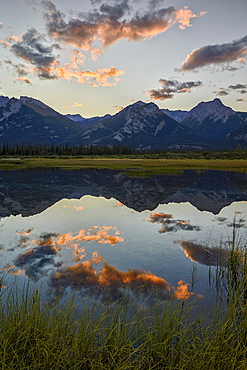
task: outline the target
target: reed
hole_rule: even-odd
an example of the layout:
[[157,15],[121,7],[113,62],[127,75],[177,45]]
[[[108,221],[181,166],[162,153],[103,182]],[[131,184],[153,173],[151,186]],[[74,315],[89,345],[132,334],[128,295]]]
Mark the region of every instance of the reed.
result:
[[[229,271],[228,304],[224,310],[218,311],[211,317],[205,317],[204,313],[192,314],[197,301],[170,301],[157,303],[151,306],[147,305],[129,304],[121,301],[108,305],[93,304],[89,301],[72,297],[67,301],[58,300],[47,302],[45,298],[45,292],[39,291],[34,291],[28,286],[20,290],[16,284],[2,292],[0,298],[0,367],[4,370],[16,369],[20,370],[33,369],[112,369],[116,370],[133,369],[147,370],[154,369],[198,369],[202,370],[227,369],[246,369],[247,361],[247,321],[245,296],[241,290],[242,284],[238,279],[242,279],[242,275],[237,273],[235,265],[233,270],[235,282],[231,284],[232,272]],[[245,268],[241,259],[241,267]]]

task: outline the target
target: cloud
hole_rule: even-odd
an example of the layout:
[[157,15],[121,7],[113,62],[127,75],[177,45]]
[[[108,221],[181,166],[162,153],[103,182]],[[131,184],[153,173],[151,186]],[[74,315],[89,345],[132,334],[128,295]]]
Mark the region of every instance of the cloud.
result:
[[[242,62],[246,62],[247,48],[247,35],[240,39],[236,40],[229,43],[221,44],[209,45],[193,50],[191,54],[189,54],[179,70],[181,72],[191,71],[196,70],[200,68],[210,66],[208,65],[228,64],[234,61]],[[230,67],[231,71],[233,69]]]
[[33,66],[33,71],[37,74],[40,79],[53,79],[57,78],[53,73],[53,67],[56,63],[56,58],[53,54],[54,49],[58,49],[60,48],[58,44],[54,44],[50,46],[44,44],[46,40],[42,35],[38,33],[36,29],[32,28],[22,35],[21,39],[12,45],[11,44],[10,49],[15,56],[23,60]]
[[85,71],[71,69],[69,65],[64,66],[66,67],[59,66],[55,68],[55,71],[57,78],[61,78],[63,79],[70,80],[73,78],[78,82],[84,84],[86,83],[90,85],[95,87],[100,86],[104,87],[109,86],[114,86],[120,81],[119,77],[123,75],[124,71],[116,68],[112,66],[109,68],[104,68],[98,69],[94,71],[89,70]]
[[230,94],[225,90],[221,90],[221,89],[218,91],[213,92],[216,93],[217,96],[225,96]]
[[[83,105],[83,103],[79,102],[75,102],[73,105],[73,107],[82,107]],[[75,206],[74,208],[76,208]],[[80,208],[79,206],[78,208]]]
[[237,90],[241,89],[239,90],[247,88],[247,84],[241,84],[239,83],[235,85],[229,85],[228,88],[233,90]]
[[217,94],[215,95],[222,96],[229,95],[229,93],[233,91],[243,94],[247,93],[246,87],[247,89],[247,84],[243,84],[239,83],[235,85],[229,85],[228,88],[220,88],[219,91],[216,91],[212,92]]
[[[94,5],[99,4],[99,8],[89,12],[79,13],[78,18],[74,17],[66,21],[65,14],[58,10],[54,4],[48,0],[43,0],[41,3],[46,11],[44,15],[48,34],[59,42],[88,51],[92,46],[95,39],[99,40],[104,48],[108,48],[111,45],[123,39],[130,41],[136,41],[148,39],[164,32],[175,23],[179,23],[181,30],[191,26],[190,20],[195,17],[199,17],[186,6],[182,9],[175,9],[173,6],[166,8],[159,6],[157,0],[155,7],[144,12],[138,11],[134,14],[130,14],[129,0],[123,0],[117,3],[113,4],[104,3],[100,5],[98,1],[93,2]],[[203,16],[202,12],[199,16]]]
[[192,230],[198,231],[201,229],[200,227],[195,225],[191,225],[189,221],[183,220],[174,220],[171,214],[165,214],[161,212],[162,213],[151,213],[150,217],[148,219],[149,222],[154,223],[158,223],[162,225],[163,226],[159,229],[159,233],[171,232],[175,232],[179,230],[193,231]]
[[1,21],[0,23],[0,28],[2,28],[3,27],[3,23]]
[[186,256],[190,258],[191,260],[207,266],[219,266],[223,265],[226,266],[227,264],[228,259],[230,256],[230,251],[225,249],[219,248],[213,248],[201,245],[196,243],[183,240],[181,242],[181,246]]
[[21,78],[15,78],[12,80],[17,81],[23,82],[29,85],[32,85],[31,79],[30,81],[29,79],[24,77],[19,77]]
[[200,17],[204,16],[207,12],[200,12],[199,16],[198,16],[192,12],[194,11],[190,10],[187,6],[184,6],[184,8],[177,11],[176,16],[177,21],[180,25],[179,28],[183,30],[187,28],[188,27],[192,26],[190,22],[191,19],[196,17]]
[[92,49],[91,50],[91,59],[95,61],[97,61],[98,57],[102,55],[103,53],[104,52],[100,49],[96,47]]
[[[65,79],[69,81],[73,79],[82,84],[88,84],[92,86],[115,86],[120,81],[119,77],[123,75],[124,71],[111,66],[110,68],[101,68],[94,71],[88,70],[84,71],[79,68],[84,63],[85,57],[82,52],[75,49],[70,52],[70,62],[62,65],[58,59],[59,58],[52,53],[60,48],[59,44],[46,45],[46,39],[33,28],[27,31],[20,39],[19,41],[15,42],[16,38],[9,39],[12,42],[0,41],[3,45],[11,50],[18,59],[22,59],[26,64],[15,64],[10,61],[8,62],[20,78],[14,79],[28,83],[30,79],[26,76],[31,75],[37,75],[40,80]],[[96,48],[93,52],[99,54]],[[25,75],[26,79],[21,78]]]
[[162,86],[162,88],[160,89],[152,89],[148,91],[148,95],[154,100],[161,100],[170,99],[174,97],[174,94],[179,93],[183,93],[190,92],[192,88],[196,87],[200,87],[202,86],[202,82],[200,81],[196,81],[180,82],[176,80],[172,80],[160,79],[159,82]]

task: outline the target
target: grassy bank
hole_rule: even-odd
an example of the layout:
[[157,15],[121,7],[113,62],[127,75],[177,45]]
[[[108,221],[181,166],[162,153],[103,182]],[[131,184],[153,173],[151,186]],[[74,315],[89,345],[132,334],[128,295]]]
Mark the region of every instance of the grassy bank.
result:
[[44,293],[27,289],[20,291],[17,286],[2,289],[0,296],[0,368],[6,370],[14,369],[23,370],[31,369],[116,370],[149,370],[153,369],[168,370],[245,370],[247,366],[247,315],[246,311],[247,285],[246,249],[233,244],[227,267],[218,266],[215,277],[220,295],[225,294],[227,304],[224,311],[220,305],[214,314],[207,317],[204,312],[193,312],[196,301],[166,301],[152,306],[121,301],[107,305],[92,304],[84,299],[79,303],[71,298],[65,304],[58,300],[47,303]]
[[60,168],[68,170],[89,168],[98,169],[106,169],[123,170],[127,173],[134,176],[138,176],[167,173],[168,172],[180,172],[186,169],[194,169],[199,170],[210,169],[226,171],[232,171],[247,172],[247,159],[195,159],[191,158],[179,159],[163,159],[127,158],[104,158],[94,157],[90,158],[60,157],[51,157],[49,158],[0,158],[0,170],[22,169],[29,168]]
[[64,306],[57,305],[42,304],[42,297],[35,293],[28,297],[24,294],[22,298],[17,300],[13,289],[7,298],[7,302],[1,297],[0,311],[1,315],[0,320],[1,331],[0,336],[0,363],[1,369],[16,369],[20,370],[35,369],[70,369],[79,370],[102,369],[123,370],[138,369],[142,370],[159,369],[175,370],[188,369],[213,370],[218,369],[245,370],[247,363],[247,319],[245,310],[229,307],[226,315],[216,315],[205,324],[203,314],[193,322],[190,317],[190,306],[183,302],[175,304],[168,301],[165,305],[146,308],[127,307],[123,304],[116,304],[104,309],[87,305],[82,308],[78,316],[78,307],[71,301]]

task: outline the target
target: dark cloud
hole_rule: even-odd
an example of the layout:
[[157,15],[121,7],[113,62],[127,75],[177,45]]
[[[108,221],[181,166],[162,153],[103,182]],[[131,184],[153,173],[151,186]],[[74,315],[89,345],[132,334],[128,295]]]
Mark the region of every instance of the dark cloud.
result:
[[172,80],[160,79],[159,81],[160,83],[163,87],[160,89],[154,90],[156,89],[150,89],[148,93],[152,100],[161,100],[170,99],[174,97],[174,94],[179,93],[183,93],[190,92],[192,88],[202,86],[202,82],[200,81],[196,81],[180,82],[176,80]]
[[151,38],[158,34],[162,33],[175,23],[180,24],[180,28],[184,29],[190,25],[190,19],[198,16],[186,7],[178,10],[173,7],[163,8],[165,7],[158,7],[159,1],[152,1],[156,5],[151,9],[149,9],[145,12],[139,11],[134,14],[130,15],[130,11],[129,0],[125,0],[112,4],[93,1],[94,5],[101,4],[98,9],[88,12],[79,13],[78,18],[74,17],[67,21],[65,19],[65,15],[60,11],[56,7],[50,0],[43,0],[41,3],[46,10],[45,16],[46,27],[49,35],[60,42],[71,45],[86,50],[90,49],[95,39],[97,37],[105,49],[121,39],[126,39],[129,41],[136,41]]
[[228,89],[236,90],[245,89],[247,86],[247,84],[241,84],[239,83],[235,85],[230,85],[229,84]]
[[235,85],[229,85],[228,88],[220,88],[219,91],[216,91],[212,92],[217,94],[215,95],[222,96],[229,95],[229,92],[235,91],[241,94],[243,94],[247,93],[247,90],[244,90],[247,88],[247,84],[241,84],[239,83]]
[[221,91],[216,92],[218,91],[215,92],[217,96],[225,96],[230,94],[228,92],[224,90],[219,90]]
[[222,265],[226,266],[227,264],[228,259],[230,256],[230,251],[225,249],[219,248],[213,248],[201,245],[196,243],[183,240],[181,242],[181,246],[186,256],[190,258],[192,261],[197,262],[204,265],[211,266],[222,266]]
[[200,227],[195,225],[191,225],[189,221],[183,220],[177,220],[173,219],[172,215],[168,214],[160,213],[151,213],[150,217],[148,219],[149,222],[154,223],[158,223],[162,225],[162,226],[159,231],[159,233],[171,232],[175,232],[179,230],[192,231],[198,231],[201,229]]
[[[183,63],[179,71],[183,72],[195,70],[199,68],[206,67],[210,65],[221,64],[226,64],[230,63],[234,61],[246,61],[247,43],[247,35],[242,38],[238,40],[235,40],[229,43],[222,44],[208,45],[192,51],[192,53],[188,55],[186,59]],[[230,66],[231,71],[233,67]]]
[[[10,48],[14,55],[31,64],[34,68],[35,73],[42,79],[53,79],[57,77],[52,74],[52,67],[56,61],[56,58],[53,54],[53,50],[56,50],[60,48],[58,44],[54,44],[50,46],[47,46],[44,44],[46,40],[42,35],[38,33],[36,29],[32,28],[22,35],[21,40],[13,44]],[[24,68],[21,69],[24,70]]]

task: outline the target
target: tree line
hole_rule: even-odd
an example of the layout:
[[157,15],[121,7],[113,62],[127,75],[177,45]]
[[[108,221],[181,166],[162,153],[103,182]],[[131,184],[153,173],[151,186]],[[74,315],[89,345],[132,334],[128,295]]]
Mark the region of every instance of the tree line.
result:
[[10,145],[7,141],[0,148],[0,157],[19,156],[37,157],[56,156],[103,156],[129,156],[149,158],[175,158],[220,159],[247,159],[247,148],[243,148],[239,145],[234,150],[202,150],[170,151],[166,149],[159,149],[151,150],[136,148],[125,145],[115,145],[111,147],[107,146],[99,146],[95,145],[85,146],[82,144],[78,145],[60,144],[53,144],[49,145],[43,144],[20,144]]

